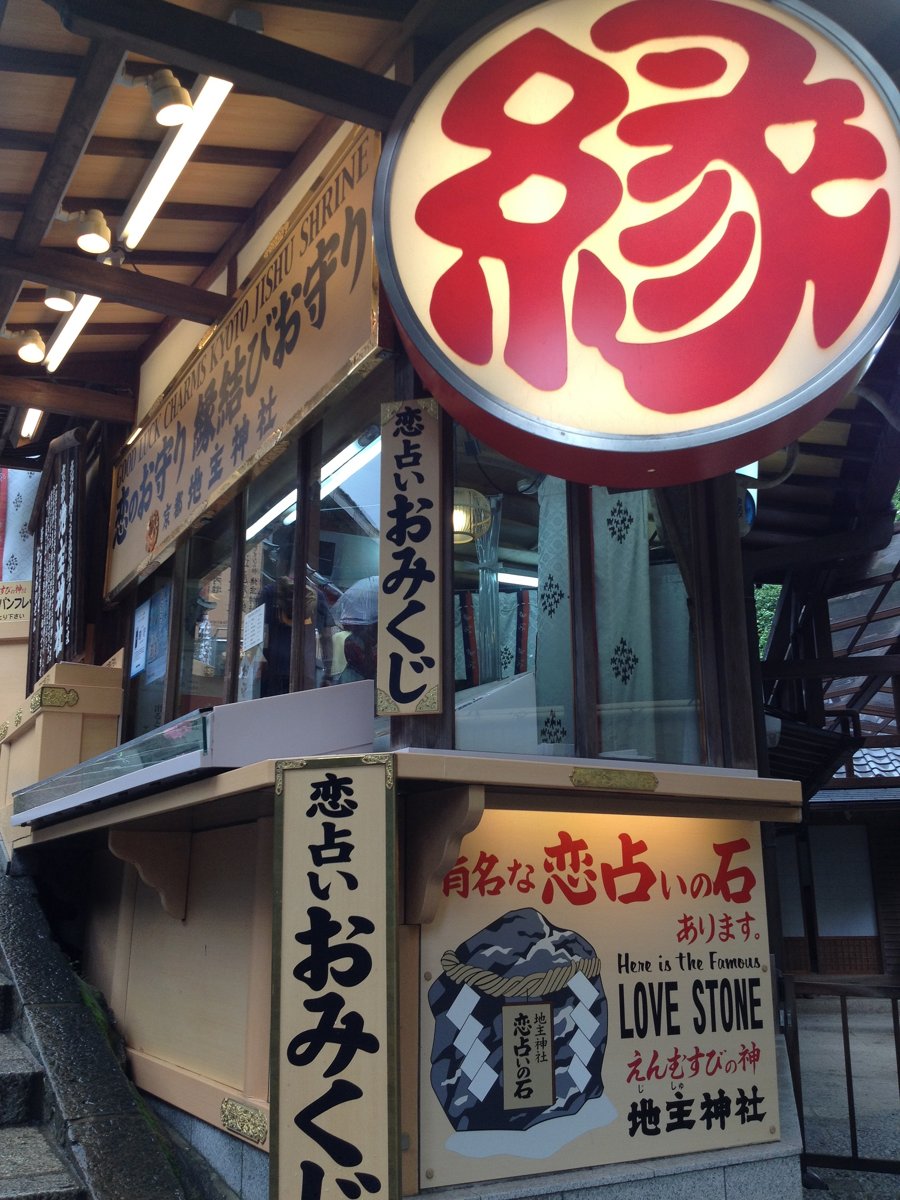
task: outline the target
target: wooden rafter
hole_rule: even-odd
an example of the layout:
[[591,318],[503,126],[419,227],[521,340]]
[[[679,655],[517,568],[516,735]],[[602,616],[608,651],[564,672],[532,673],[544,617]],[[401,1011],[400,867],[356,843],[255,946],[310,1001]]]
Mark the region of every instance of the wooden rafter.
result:
[[79,72],[83,58],[77,54],[54,52],[14,46],[0,46],[0,71],[60,77],[75,77]]
[[136,408],[133,397],[61,384],[45,379],[34,379],[10,377],[0,374],[0,403],[17,408],[36,408],[44,411],[86,420],[103,420],[125,424],[133,424]]
[[[85,336],[147,338],[156,331],[157,323],[153,322],[92,322],[86,327]],[[46,342],[56,328],[56,320],[42,322],[8,323],[7,328],[11,333],[24,332],[34,328]]]
[[[14,241],[15,252],[27,257],[37,249],[52,221],[101,112],[102,106],[119,70],[123,55],[121,47],[110,43],[92,43],[88,49],[64,110],[59,131],[44,159],[27,208],[21,217]],[[0,325],[5,324],[24,276],[7,273],[0,283]]]
[[[245,207],[231,205],[167,202],[162,205],[158,214],[158,219],[188,221],[231,223],[239,223],[247,218],[251,210]],[[66,196],[65,208],[71,212],[91,208],[99,208],[107,218],[121,216],[130,201],[121,198],[83,197]],[[0,212],[24,212],[30,200],[30,194],[0,192]]]
[[64,25],[73,33],[92,38],[110,38],[134,51],[162,61],[171,61],[199,73],[225,78],[256,94],[266,95],[379,130],[388,130],[409,89],[404,85],[380,75],[293,46],[260,33],[250,34],[232,25],[161,0],[144,0],[139,4],[113,0],[47,0],[59,13]]
[[99,296],[103,299],[204,324],[214,324],[225,314],[231,302],[228,297],[185,285],[171,282],[62,252],[40,248],[30,255],[19,253],[8,239],[0,239],[0,276],[13,279],[17,284],[23,279]]
[[301,8],[317,11],[383,20],[401,21],[406,17],[412,6],[412,0],[302,0],[265,0],[274,6]]
[[[264,148],[210,145],[200,145],[192,156],[192,163],[230,166],[279,171],[290,163],[292,156],[289,152]],[[159,143],[151,140],[102,136],[94,136],[89,139],[84,152],[86,156],[151,159],[159,150]],[[48,152],[54,140],[53,134],[0,127],[0,150],[43,153]]]
[[[766,662],[762,664],[763,677],[769,679],[821,679],[862,677],[882,680],[900,671],[900,654],[887,654],[882,656],[851,656],[803,661],[772,663]],[[874,690],[880,690],[880,684]]]

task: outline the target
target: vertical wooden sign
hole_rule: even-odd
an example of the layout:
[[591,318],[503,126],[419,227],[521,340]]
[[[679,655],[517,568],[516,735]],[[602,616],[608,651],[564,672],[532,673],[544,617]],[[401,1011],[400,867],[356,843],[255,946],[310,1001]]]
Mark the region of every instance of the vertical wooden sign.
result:
[[362,757],[280,763],[276,788],[275,898],[273,927],[272,1114],[273,1148],[270,1163],[270,1200],[343,1200],[350,1195],[398,1196],[399,1161],[396,1072],[396,935],[394,857],[394,769],[391,755],[367,755]]
[[385,405],[382,410],[380,590],[379,595],[376,709],[380,716],[440,712],[440,607],[441,585],[440,546],[440,450],[438,410],[435,400],[428,398]]

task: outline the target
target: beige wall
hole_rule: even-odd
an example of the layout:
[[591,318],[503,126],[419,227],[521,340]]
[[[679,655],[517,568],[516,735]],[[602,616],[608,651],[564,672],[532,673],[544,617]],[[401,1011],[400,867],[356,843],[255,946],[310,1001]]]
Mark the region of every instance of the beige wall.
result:
[[28,638],[26,629],[24,638],[0,640],[0,712],[5,716],[9,714],[25,699],[28,656]]
[[[133,1076],[139,1087],[215,1125],[220,1125],[223,1100],[235,1100],[262,1114],[267,1113],[271,952],[272,820],[264,819],[175,835],[182,849],[174,849],[171,833],[128,833],[110,843],[117,854],[128,859],[127,866],[98,846],[91,861],[92,892],[84,959],[85,977],[105,994],[127,1044]],[[183,851],[183,865],[178,871],[172,863]],[[174,877],[181,874],[181,890]]]

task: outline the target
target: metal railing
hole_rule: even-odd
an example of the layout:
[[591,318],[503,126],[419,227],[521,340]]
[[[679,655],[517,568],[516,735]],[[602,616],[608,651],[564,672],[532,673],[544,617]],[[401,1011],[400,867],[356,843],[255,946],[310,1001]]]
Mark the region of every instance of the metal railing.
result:
[[[838,982],[831,980],[817,980],[786,975],[783,979],[785,1036],[790,1064],[794,1093],[803,1141],[802,1168],[815,1167],[900,1174],[900,1159],[860,1155],[860,1133],[866,1139],[865,1114],[860,1124],[851,1048],[851,1022],[848,1007],[848,999],[884,1000],[889,1007],[893,1033],[894,1060],[884,1060],[883,1068],[886,1073],[896,1072],[899,1099],[900,1095],[900,985],[873,983]],[[805,997],[830,997],[839,1000],[840,1026],[850,1151],[849,1155],[811,1151],[809,1147],[807,1118],[804,1108],[804,1081],[801,1063],[801,1032],[798,1018],[797,991]]]

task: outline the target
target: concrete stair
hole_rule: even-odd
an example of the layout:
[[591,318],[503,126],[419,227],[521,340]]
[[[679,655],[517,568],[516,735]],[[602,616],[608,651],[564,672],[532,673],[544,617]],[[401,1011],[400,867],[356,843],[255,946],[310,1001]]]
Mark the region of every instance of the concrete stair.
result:
[[86,1192],[53,1144],[49,1131],[43,1126],[44,1104],[44,1073],[41,1065],[11,1029],[14,999],[13,985],[0,974],[0,1200],[88,1200]]
[[[31,879],[22,863],[8,864],[0,840],[0,976],[10,983],[0,987],[0,1032],[11,1035],[0,1050],[9,1062],[8,1081],[0,1070],[0,1110],[16,1116],[16,1122],[0,1128],[0,1200],[188,1200],[174,1167],[174,1156],[125,1073],[110,1043],[108,1024],[55,941]],[[19,1111],[30,1119],[18,1122]]]

